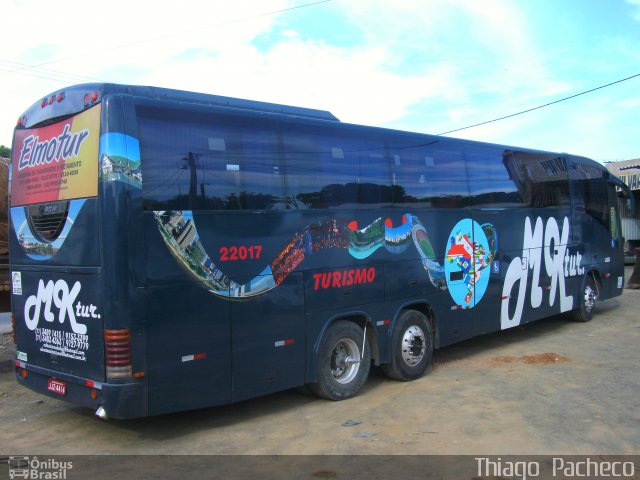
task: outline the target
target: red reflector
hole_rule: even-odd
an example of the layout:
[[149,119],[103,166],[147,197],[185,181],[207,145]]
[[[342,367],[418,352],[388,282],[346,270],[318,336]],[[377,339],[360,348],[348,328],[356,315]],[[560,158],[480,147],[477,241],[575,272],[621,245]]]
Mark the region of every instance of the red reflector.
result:
[[285,339],[284,343],[285,343],[286,346],[291,345],[293,345],[295,343],[295,339]]
[[14,314],[12,312],[11,315],[11,319],[12,331],[12,335],[13,343],[16,344],[17,344],[16,333],[16,319]]
[[198,354],[194,354],[194,360],[201,360],[206,358],[206,353],[196,353]]

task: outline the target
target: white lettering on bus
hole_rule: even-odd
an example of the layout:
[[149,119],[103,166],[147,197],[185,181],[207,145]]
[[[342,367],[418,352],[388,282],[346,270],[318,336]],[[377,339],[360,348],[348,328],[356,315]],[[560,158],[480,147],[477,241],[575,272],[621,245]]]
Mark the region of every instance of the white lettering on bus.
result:
[[63,324],[67,315],[73,332],[77,334],[86,334],[87,330],[86,325],[79,323],[76,319],[76,315],[86,318],[90,317],[95,318],[100,318],[100,314],[96,312],[96,306],[92,305],[83,305],[79,301],[74,307],[74,302],[78,295],[81,289],[81,283],[77,281],[70,290],[66,282],[60,279],[55,282],[52,280],[48,281],[46,286],[43,280],[39,281],[37,294],[29,296],[25,302],[24,313],[25,323],[30,330],[35,330],[38,326],[42,312],[46,322],[54,322],[55,316],[51,309],[52,303],[59,309],[58,314],[58,322]]
[[[533,269],[532,284],[530,295],[530,303],[533,308],[538,308],[542,304],[543,290],[540,284],[540,273],[542,266],[542,255],[544,251],[544,265],[551,282],[549,289],[549,305],[554,306],[557,291],[560,298],[560,311],[565,312],[573,309],[573,295],[566,295],[565,278],[583,274],[585,269],[581,267],[582,255],[578,252],[572,256],[567,250],[570,229],[568,217],[564,218],[561,232],[555,218],[549,218],[544,227],[542,218],[538,217],[533,228],[531,219],[527,217],[525,221],[522,256],[513,258],[506,272],[502,295],[501,318],[501,328],[506,329],[519,325],[522,317],[528,281],[528,271]],[[508,316],[512,291],[518,282],[516,306],[512,317]]]
[[38,136],[34,135],[30,135],[23,140],[18,167],[18,171],[54,161],[66,160],[70,158],[78,156],[82,144],[90,134],[88,129],[83,129],[81,132],[69,133],[70,125],[66,124],[61,135],[41,142]]

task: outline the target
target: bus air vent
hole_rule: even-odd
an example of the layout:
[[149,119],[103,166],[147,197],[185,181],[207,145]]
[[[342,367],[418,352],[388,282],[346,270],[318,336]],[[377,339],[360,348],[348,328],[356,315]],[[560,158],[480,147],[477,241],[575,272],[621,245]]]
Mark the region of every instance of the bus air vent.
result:
[[69,201],[59,201],[25,207],[27,220],[31,230],[36,239],[45,243],[51,243],[55,241],[62,232],[66,223],[69,207]]

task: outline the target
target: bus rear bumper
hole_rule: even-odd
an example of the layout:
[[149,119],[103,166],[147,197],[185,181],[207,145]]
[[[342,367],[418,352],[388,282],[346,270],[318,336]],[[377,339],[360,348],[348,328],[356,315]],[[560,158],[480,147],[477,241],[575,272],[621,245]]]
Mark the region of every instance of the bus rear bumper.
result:
[[[97,411],[101,406],[107,418],[120,419],[129,419],[147,416],[147,401],[146,388],[143,381],[124,381],[120,383],[103,383],[71,375],[65,374],[22,362],[16,362],[15,370],[18,383],[32,390],[56,399],[65,401]],[[56,383],[58,392],[51,391],[50,385],[52,380]]]

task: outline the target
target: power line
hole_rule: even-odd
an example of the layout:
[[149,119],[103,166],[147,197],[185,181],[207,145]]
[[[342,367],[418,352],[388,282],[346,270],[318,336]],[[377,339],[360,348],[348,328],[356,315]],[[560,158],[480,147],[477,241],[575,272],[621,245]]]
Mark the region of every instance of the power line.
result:
[[640,73],[634,75],[603,85],[551,102],[531,108],[522,111],[486,121],[467,126],[444,132],[436,134],[438,136],[452,133],[499,121],[543,108],[555,104],[583,95],[632,79],[640,76]]
[[[82,75],[70,74],[57,70],[41,68],[13,61],[0,59],[0,71],[7,73],[14,72],[20,74],[65,83],[89,82],[98,82],[101,81],[93,77],[84,76]],[[26,71],[26,69],[33,70],[30,72]],[[15,69],[17,65],[19,68]]]
[[[225,21],[194,29],[184,29],[171,34],[157,37],[143,39],[138,41],[119,45],[98,51],[97,53],[104,53],[122,49],[154,41],[163,40],[184,34],[184,32],[191,32],[225,26],[274,15],[330,2],[334,0],[318,0],[318,1],[297,5],[282,9],[262,13]],[[86,54],[81,54],[45,62],[35,65],[28,65],[12,70],[5,70],[1,75],[9,73],[17,73],[38,68],[44,66],[84,57]]]

